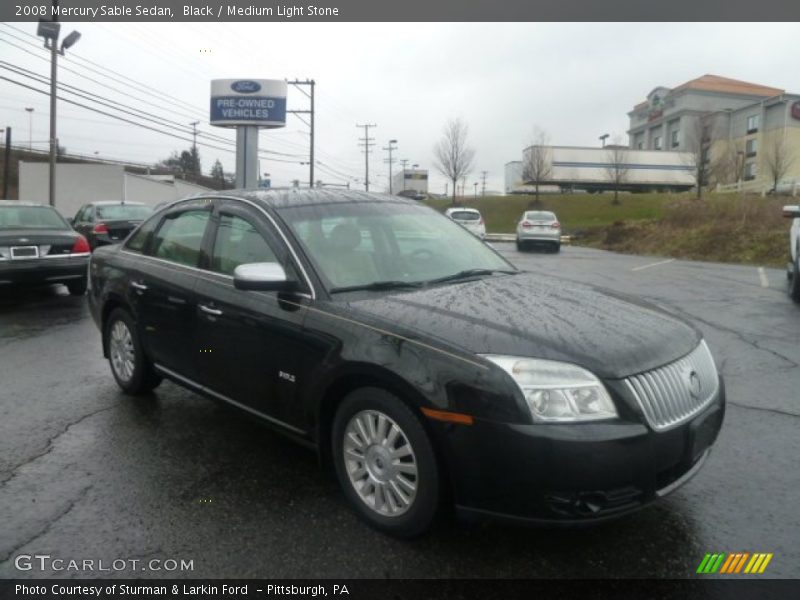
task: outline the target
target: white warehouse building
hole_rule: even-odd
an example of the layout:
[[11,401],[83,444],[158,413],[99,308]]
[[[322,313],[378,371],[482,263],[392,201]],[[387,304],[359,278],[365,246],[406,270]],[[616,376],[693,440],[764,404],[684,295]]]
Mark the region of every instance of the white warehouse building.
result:
[[[164,175],[152,176],[126,172],[123,165],[60,163],[56,167],[55,207],[66,217],[73,217],[80,207],[89,202],[104,200],[121,200],[144,203],[151,206],[180,199],[192,195],[211,190],[209,188]],[[49,164],[44,162],[30,162],[20,161],[19,166],[19,200],[47,204],[49,196]]]
[[524,166],[531,158],[531,154],[540,147],[549,172],[540,182],[541,191],[550,191],[556,188],[561,191],[582,190],[593,192],[614,189],[615,170],[621,171],[619,189],[630,191],[681,191],[691,189],[695,183],[695,170],[693,154],[685,152],[635,150],[619,146],[601,148],[593,147],[549,146],[530,146],[523,151],[523,161],[506,163],[506,193],[526,193],[531,190],[533,182],[524,177]]
[[395,195],[404,191],[412,191],[424,194],[428,194],[428,171],[424,169],[404,169],[392,176],[392,190]]

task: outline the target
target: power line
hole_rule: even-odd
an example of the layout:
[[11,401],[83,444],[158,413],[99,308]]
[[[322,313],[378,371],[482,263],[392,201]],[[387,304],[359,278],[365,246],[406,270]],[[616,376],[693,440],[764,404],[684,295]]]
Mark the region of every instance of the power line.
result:
[[356,124],[356,127],[363,128],[364,130],[364,138],[359,138],[360,145],[363,146],[363,152],[365,156],[365,177],[364,181],[365,187],[365,191],[369,191],[369,155],[371,152],[370,147],[375,145],[374,143],[374,138],[369,138],[369,129],[377,127],[377,124],[363,124],[365,125]]

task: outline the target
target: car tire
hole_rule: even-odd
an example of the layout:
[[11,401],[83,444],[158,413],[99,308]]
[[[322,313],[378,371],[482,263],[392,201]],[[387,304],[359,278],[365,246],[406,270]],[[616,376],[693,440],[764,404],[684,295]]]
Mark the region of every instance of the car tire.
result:
[[106,322],[104,333],[109,356],[108,358],[112,373],[120,388],[128,395],[142,395],[150,392],[161,383],[162,378],[155,370],[152,364],[145,355],[140,341],[137,335],[134,320],[128,312],[121,308],[116,308],[111,313]]
[[561,244],[560,243],[556,243],[553,247],[553,251],[556,253],[559,253],[561,248]]
[[790,297],[796,302],[800,303],[800,252],[797,252],[795,260],[793,261],[792,274],[788,286],[788,292]]
[[516,245],[517,251],[522,252],[524,251],[524,246],[523,242],[518,239],[516,241]]
[[332,451],[337,477],[346,497],[359,516],[371,526],[387,534],[400,538],[411,538],[421,535],[429,529],[437,514],[440,502],[440,474],[432,444],[419,418],[396,396],[382,389],[371,387],[354,390],[343,399],[335,415],[332,428]]
[[75,296],[82,296],[86,293],[88,285],[88,278],[84,278],[76,281],[71,281],[65,284],[68,290],[70,295]]

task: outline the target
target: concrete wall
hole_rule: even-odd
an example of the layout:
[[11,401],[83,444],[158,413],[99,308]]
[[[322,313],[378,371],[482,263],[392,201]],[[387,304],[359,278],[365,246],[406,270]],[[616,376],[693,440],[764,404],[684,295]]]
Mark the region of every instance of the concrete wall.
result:
[[[125,173],[123,165],[58,164],[56,174],[56,208],[66,217],[73,217],[80,207],[89,202],[101,200],[122,200],[140,202],[153,206],[162,202],[168,202],[206,191],[211,189],[180,180],[172,181],[152,178],[144,175]],[[20,200],[47,203],[49,198],[49,163],[20,162],[20,176],[19,196]]]

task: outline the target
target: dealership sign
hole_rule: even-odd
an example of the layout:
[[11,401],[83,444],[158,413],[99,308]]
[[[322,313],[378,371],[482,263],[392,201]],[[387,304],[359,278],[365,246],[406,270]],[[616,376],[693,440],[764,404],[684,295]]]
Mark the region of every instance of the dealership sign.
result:
[[285,127],[287,85],[285,81],[279,80],[251,79],[218,79],[211,81],[210,124],[223,127],[252,126],[267,128]]

